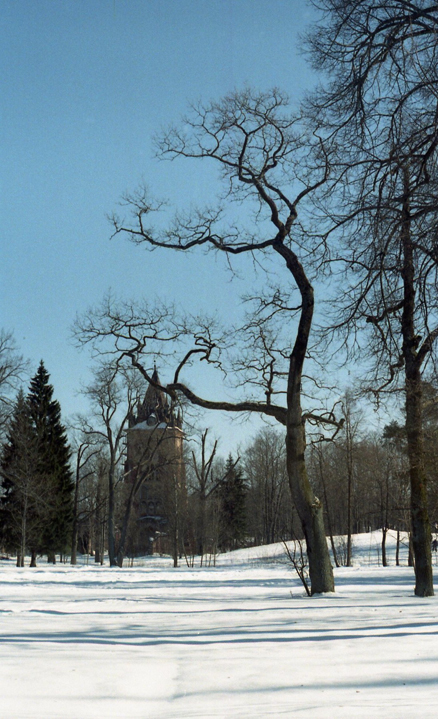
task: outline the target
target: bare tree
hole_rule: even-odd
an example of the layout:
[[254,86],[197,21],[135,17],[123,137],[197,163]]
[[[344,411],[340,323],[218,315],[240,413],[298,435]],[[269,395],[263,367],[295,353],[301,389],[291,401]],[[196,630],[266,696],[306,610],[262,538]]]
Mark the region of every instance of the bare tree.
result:
[[316,4],[325,11],[324,19],[309,38],[313,62],[327,71],[327,85],[318,89],[309,102],[309,114],[324,135],[326,148],[330,148],[331,177],[318,200],[319,221],[325,228],[322,238],[337,239],[339,250],[333,257],[345,267],[344,291],[335,298],[338,312],[333,325],[342,333],[349,352],[364,355],[361,345],[367,341],[371,386],[377,397],[385,390],[397,388],[404,390],[410,473],[412,537],[415,560],[415,593],[419,596],[433,596],[430,525],[428,515],[422,417],[422,376],[433,355],[434,344],[438,336],[438,256],[437,252],[438,134],[438,5],[421,0],[406,2],[402,0],[320,0]]
[[94,543],[95,563],[103,565],[105,556],[106,539],[108,523],[108,479],[109,458],[107,452],[97,455],[93,474],[91,478],[93,484],[92,489],[92,493],[88,492],[88,495],[91,499],[91,504],[88,514],[88,541],[90,550]]
[[[351,395],[348,391],[344,400],[345,426],[333,442],[317,442],[312,444],[309,459],[309,471],[315,486],[324,498],[327,527],[331,542],[334,559],[337,566],[346,565],[353,559],[352,535],[377,530],[382,530],[382,562],[386,561],[386,538],[388,530],[396,530],[399,544],[402,536],[409,531],[408,472],[406,462],[406,441],[404,429],[395,423],[385,428],[383,436],[374,432],[370,432],[366,416],[361,409],[353,404]],[[399,445],[400,437],[404,438],[403,447]]]
[[[287,272],[286,290],[267,287],[266,294],[257,293],[253,319],[233,335],[233,343],[240,337],[240,357],[234,366],[235,371],[252,374],[239,381],[242,386],[264,394],[263,400],[247,397],[234,402],[205,399],[194,392],[180,377],[195,358],[212,363],[217,355],[218,346],[207,322],[193,334],[196,344],[187,350],[176,369],[172,382],[160,388],[176,399],[179,394],[199,407],[234,412],[254,412],[274,419],[285,427],[289,483],[307,544],[312,593],[332,591],[334,587],[333,574],[326,541],[321,503],[310,487],[304,459],[306,421],[320,422],[335,429],[339,426],[332,413],[305,412],[302,408],[301,387],[314,310],[314,291],[304,263],[312,267],[312,256],[316,252],[297,220],[299,207],[327,178],[327,159],[317,138],[312,141],[319,146],[318,177],[311,183],[300,169],[305,142],[311,142],[298,118],[289,113],[287,97],[277,90],[265,93],[246,90],[226,96],[221,102],[194,106],[179,128],[172,128],[157,141],[162,157],[209,160],[221,169],[226,198],[217,200],[215,207],[177,215],[169,228],[162,232],[149,229],[150,216],[159,208],[143,190],[125,199],[134,214],[134,221],[126,223],[114,216],[114,234],[127,235],[135,242],[152,249],[165,248],[184,252],[196,247],[210,248],[226,255],[229,260],[240,255],[270,269],[278,261],[278,270]],[[150,323],[136,324],[137,311],[126,308],[122,324],[109,321],[108,314],[115,316],[114,307],[106,313],[102,310],[77,325],[81,341],[99,340],[106,332],[115,338],[117,347],[148,380],[152,379],[142,356],[157,338]],[[240,225],[232,216],[233,203],[248,205],[248,214],[255,213],[256,221],[252,227]],[[249,336],[258,336],[253,362],[243,361],[243,346]],[[268,330],[273,320],[278,320],[287,336],[284,346],[275,347],[276,332]]]
[[77,549],[79,533],[80,515],[81,484],[84,484],[95,472],[95,467],[93,461],[102,450],[102,438],[89,430],[89,426],[85,420],[78,418],[78,426],[74,428],[76,430],[74,440],[72,444],[73,450],[75,456],[75,486],[73,506],[72,538],[71,543],[71,564],[76,566],[77,560]]
[[92,419],[96,420],[97,424],[90,420],[83,419],[82,426],[82,431],[85,436],[90,436],[96,441],[100,439],[106,446],[108,454],[107,478],[108,482],[108,547],[110,566],[117,566],[115,531],[115,509],[117,473],[119,467],[122,475],[124,471],[121,467],[125,451],[124,438],[128,420],[146,387],[140,377],[128,369],[119,367],[116,363],[106,361],[97,366],[94,373],[95,379],[89,386],[84,389],[84,393],[90,400],[93,410]]
[[12,333],[2,329],[0,331],[0,437],[4,435],[5,426],[10,416],[15,397],[15,393],[28,368],[28,364],[19,353]]
[[244,472],[248,485],[248,516],[247,521],[249,534],[253,537],[256,544],[267,544],[287,540],[294,536],[293,525],[293,510],[288,483],[286,463],[286,450],[283,436],[272,428],[264,428],[256,436],[253,442],[246,448],[243,458]]
[[355,446],[362,417],[360,412],[354,406],[354,397],[352,391],[347,391],[343,398],[343,412],[345,420],[343,428],[343,450],[346,474],[347,486],[347,551],[346,566],[351,566],[352,556],[353,507],[353,501],[354,483],[356,470],[355,463]]
[[207,443],[208,429],[201,433],[200,444],[200,455],[198,458],[194,451],[191,452],[191,464],[196,481],[192,487],[192,491],[197,500],[197,504],[196,529],[195,534],[197,546],[197,552],[201,559],[201,567],[206,549],[207,513],[207,501],[209,497],[216,488],[217,483],[212,481],[214,477],[213,470],[215,457],[217,450],[218,441],[215,440],[210,451],[207,447]]
[[[208,429],[200,433],[198,453],[193,449],[186,461],[188,472],[188,478],[187,487],[188,491],[189,511],[192,520],[191,527],[192,551],[191,566],[193,566],[195,553],[199,554],[201,567],[215,561],[221,542],[227,534],[232,543],[239,539],[226,521],[224,506],[233,492],[233,477],[240,462],[240,455],[226,462],[217,454],[218,440],[208,443]],[[237,529],[241,528],[242,524],[237,523]]]

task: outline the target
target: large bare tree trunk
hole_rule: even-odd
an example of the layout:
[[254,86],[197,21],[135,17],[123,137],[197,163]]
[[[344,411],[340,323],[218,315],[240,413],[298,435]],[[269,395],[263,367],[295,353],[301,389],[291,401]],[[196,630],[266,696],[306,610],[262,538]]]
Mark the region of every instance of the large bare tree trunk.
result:
[[305,424],[301,404],[301,392],[302,372],[306,354],[313,316],[314,300],[313,289],[296,255],[282,244],[274,247],[283,257],[299,288],[302,300],[300,320],[295,343],[290,357],[287,396],[287,410],[286,443],[288,475],[292,497],[300,519],[306,542],[311,586],[311,594],[334,591],[334,577],[325,532],[322,503],[314,494],[309,481],[305,461]]
[[115,469],[113,459],[111,456],[108,478],[108,549],[110,567],[117,566],[115,543]]
[[318,593],[334,591],[334,577],[325,532],[322,503],[314,494],[311,488],[304,459],[305,441],[305,434],[302,418],[299,422],[289,421],[287,429],[287,437],[286,441],[288,473],[292,497],[300,519],[306,542],[312,595]]
[[415,332],[415,282],[414,253],[412,240],[409,195],[409,169],[404,167],[405,194],[402,211],[402,230],[404,302],[402,320],[403,354],[405,364],[406,424],[411,496],[411,512],[412,542],[416,583],[415,594],[422,597],[434,596],[431,548],[431,532],[428,514],[424,457],[422,411],[421,365],[422,357],[417,350],[419,341]]
[[422,433],[421,378],[410,379],[407,375],[406,386],[406,420],[411,496],[411,509],[412,543],[416,583],[415,588],[415,595],[423,597],[434,596],[431,548],[431,532],[428,514],[426,486],[426,475],[424,463],[423,438]]
[[388,531],[386,526],[382,526],[382,539],[381,543],[382,559],[382,564],[383,568],[388,566],[387,562],[386,545],[387,531]]
[[352,556],[352,505],[353,465],[352,446],[353,446],[351,430],[351,421],[350,412],[349,408],[347,412],[346,431],[346,441],[347,463],[347,549],[346,566],[351,568]]

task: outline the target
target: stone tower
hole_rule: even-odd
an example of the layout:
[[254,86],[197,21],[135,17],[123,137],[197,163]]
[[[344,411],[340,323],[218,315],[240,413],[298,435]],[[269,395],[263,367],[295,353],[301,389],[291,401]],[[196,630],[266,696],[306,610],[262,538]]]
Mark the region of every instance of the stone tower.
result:
[[[176,417],[166,394],[152,385],[149,385],[142,403],[138,404],[136,416],[131,417],[127,434],[127,451],[126,474],[128,482],[136,481],[139,477],[145,479],[136,498],[135,513],[135,524],[131,532],[133,550],[138,554],[160,551],[176,555],[180,550],[179,524],[185,499],[185,469],[183,457],[183,435],[180,412]],[[155,382],[160,383],[156,368],[151,378]]]

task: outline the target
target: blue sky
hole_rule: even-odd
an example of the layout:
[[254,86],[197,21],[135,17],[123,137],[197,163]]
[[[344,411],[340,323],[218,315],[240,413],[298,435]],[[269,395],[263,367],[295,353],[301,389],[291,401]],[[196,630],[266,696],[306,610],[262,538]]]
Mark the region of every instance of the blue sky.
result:
[[[299,0],[31,0],[2,0],[0,7],[2,87],[0,124],[1,140],[0,175],[2,248],[0,309],[3,327],[14,331],[19,348],[32,362],[32,375],[43,358],[65,417],[86,407],[77,392],[88,377],[89,357],[72,346],[71,327],[75,315],[98,303],[109,288],[126,296],[158,295],[174,299],[191,310],[208,306],[231,313],[238,301],[222,263],[167,253],[147,253],[121,239],[110,240],[111,229],[107,219],[124,192],[134,189],[143,178],[159,196],[175,198],[182,207],[214,192],[214,178],[204,168],[184,168],[180,164],[160,163],[153,158],[152,135],[179,117],[191,99],[217,99],[247,83],[261,89],[278,86],[297,99],[315,81],[298,51],[298,35],[312,19],[313,9]],[[227,421],[210,418],[208,424],[224,435],[223,452],[235,450],[230,444],[245,430],[229,429]]]

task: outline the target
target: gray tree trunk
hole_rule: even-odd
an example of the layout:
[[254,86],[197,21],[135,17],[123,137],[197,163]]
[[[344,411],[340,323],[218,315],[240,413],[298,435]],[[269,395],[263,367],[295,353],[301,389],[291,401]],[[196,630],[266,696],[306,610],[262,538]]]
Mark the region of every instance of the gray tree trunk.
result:
[[404,174],[405,182],[405,196],[403,202],[401,235],[403,251],[403,272],[404,302],[402,319],[403,355],[405,366],[405,392],[406,426],[411,495],[411,531],[415,574],[415,595],[423,597],[434,596],[431,548],[431,532],[428,514],[423,440],[421,366],[423,356],[417,351],[419,340],[415,332],[415,274],[414,251],[411,232],[409,193],[409,169],[405,168]]
[[111,456],[108,478],[108,549],[110,567],[117,566],[115,542],[115,469],[113,459]]

